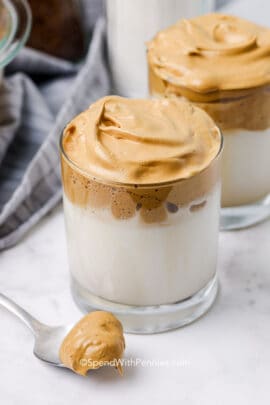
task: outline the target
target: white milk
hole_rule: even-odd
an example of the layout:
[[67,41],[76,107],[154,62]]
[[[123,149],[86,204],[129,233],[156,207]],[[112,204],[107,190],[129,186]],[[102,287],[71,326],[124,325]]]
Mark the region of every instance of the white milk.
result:
[[133,97],[143,97],[147,95],[148,91],[148,84],[146,54],[146,48],[145,43],[154,37],[157,32],[173,24],[181,18],[190,18],[213,10],[214,6],[215,0],[107,0],[107,16],[108,26],[107,30],[109,54],[112,74],[116,93],[124,96]]
[[[216,273],[219,220],[220,192],[220,184],[217,184],[208,195],[202,197],[188,206],[181,207],[177,213],[169,214],[165,223],[146,224],[139,220],[139,214],[128,220],[118,220],[113,217],[109,209],[98,209],[94,210],[90,207],[81,207],[71,202],[68,197],[64,196],[64,205],[67,234],[70,269],[73,278],[82,288],[99,297],[118,303],[132,305],[149,305],[170,304],[191,297],[207,285],[214,277]],[[190,205],[196,204],[206,201],[205,205],[196,211],[190,211]]]
[[231,206],[247,204],[255,202],[264,197],[270,192],[270,127],[266,130],[262,131],[234,130],[223,131],[224,135],[224,146],[222,160],[222,206]]

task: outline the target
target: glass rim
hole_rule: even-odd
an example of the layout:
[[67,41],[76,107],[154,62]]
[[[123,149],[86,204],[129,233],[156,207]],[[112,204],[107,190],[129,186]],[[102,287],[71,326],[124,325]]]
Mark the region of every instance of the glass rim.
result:
[[11,29],[6,34],[4,45],[2,48],[0,46],[0,68],[3,68],[12,61],[20,50],[25,44],[29,36],[31,30],[32,22],[32,12],[27,0],[2,0],[2,4],[7,11],[10,19]]
[[200,171],[193,175],[189,177],[183,178],[178,178],[171,180],[161,182],[147,183],[142,184],[138,183],[128,183],[110,180],[103,179],[91,174],[83,169],[79,167],[79,165],[72,161],[65,151],[63,145],[64,134],[64,130],[62,131],[59,142],[60,150],[61,154],[69,165],[76,171],[84,177],[92,181],[105,185],[113,187],[117,187],[138,189],[159,188],[173,185],[194,179],[197,176],[202,174],[208,170],[214,162],[216,162],[220,156],[222,152],[224,144],[224,137],[222,132],[220,128],[216,125],[219,131],[220,137],[220,145],[217,153],[214,158],[210,161],[208,165]]

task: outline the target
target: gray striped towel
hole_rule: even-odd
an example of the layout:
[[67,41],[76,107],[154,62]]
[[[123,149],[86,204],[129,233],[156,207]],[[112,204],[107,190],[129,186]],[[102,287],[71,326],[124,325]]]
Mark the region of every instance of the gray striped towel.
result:
[[[7,248],[17,243],[24,234],[61,200],[61,187],[58,144],[61,132],[66,124],[72,117],[88,107],[93,101],[109,93],[110,89],[109,77],[104,58],[104,42],[105,24],[102,18],[96,23],[92,36],[87,57],[84,63],[77,65],[25,48],[8,69],[8,74],[0,89],[0,250]],[[38,83],[34,78],[39,77]]]
[[[105,23],[102,16],[104,9],[103,0],[80,0],[83,8],[84,28],[88,36],[92,35],[88,55],[85,62],[80,65],[75,65],[26,48],[19,55],[16,59],[8,68],[8,75],[0,89],[0,251],[13,245],[36,223],[61,200],[61,188],[58,145],[60,135],[62,130],[68,121],[94,101],[110,92],[110,82],[105,59],[104,61]],[[218,0],[221,5],[229,0]]]

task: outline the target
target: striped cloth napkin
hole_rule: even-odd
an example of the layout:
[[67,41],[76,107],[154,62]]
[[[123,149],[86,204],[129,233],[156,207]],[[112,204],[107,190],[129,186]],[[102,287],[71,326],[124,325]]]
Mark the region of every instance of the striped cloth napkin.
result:
[[10,247],[19,241],[22,236],[50,210],[61,200],[61,186],[59,160],[59,140],[62,129],[72,117],[88,107],[92,102],[110,92],[110,81],[104,58],[105,28],[105,23],[102,17],[97,22],[94,27],[87,57],[84,63],[77,65],[25,48],[8,68],[6,77],[0,89],[0,250]]
[[[92,102],[110,92],[110,83],[106,60],[104,59],[105,25],[102,15],[104,11],[104,5],[103,0],[80,0],[83,8],[84,28],[87,36],[92,36],[86,61],[82,65],[77,65],[25,48],[6,70],[8,74],[0,88],[0,250],[10,247],[18,242],[23,235],[61,200],[61,187],[58,144],[61,131],[72,117],[88,107]],[[217,6],[229,1],[227,0],[217,0]]]

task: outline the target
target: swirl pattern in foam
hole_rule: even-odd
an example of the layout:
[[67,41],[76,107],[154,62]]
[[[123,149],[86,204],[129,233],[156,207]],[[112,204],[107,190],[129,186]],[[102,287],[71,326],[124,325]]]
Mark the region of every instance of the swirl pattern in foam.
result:
[[270,83],[270,30],[245,20],[232,16],[213,13],[188,20],[183,20],[161,32],[148,44],[148,60],[154,74],[165,82],[182,88],[182,94],[192,101],[211,101],[221,97],[223,91],[233,90],[235,92],[230,96],[239,97],[238,90],[248,89],[263,86]]
[[147,185],[155,183],[159,184],[182,179],[187,179],[204,170],[218,154],[220,148],[221,138],[220,132],[210,117],[200,109],[178,99],[148,100],[141,100],[127,99],[115,96],[108,96],[91,105],[88,109],[73,119],[65,129],[63,139],[63,149],[68,158],[81,170],[95,180],[106,182],[114,182],[133,185]]

